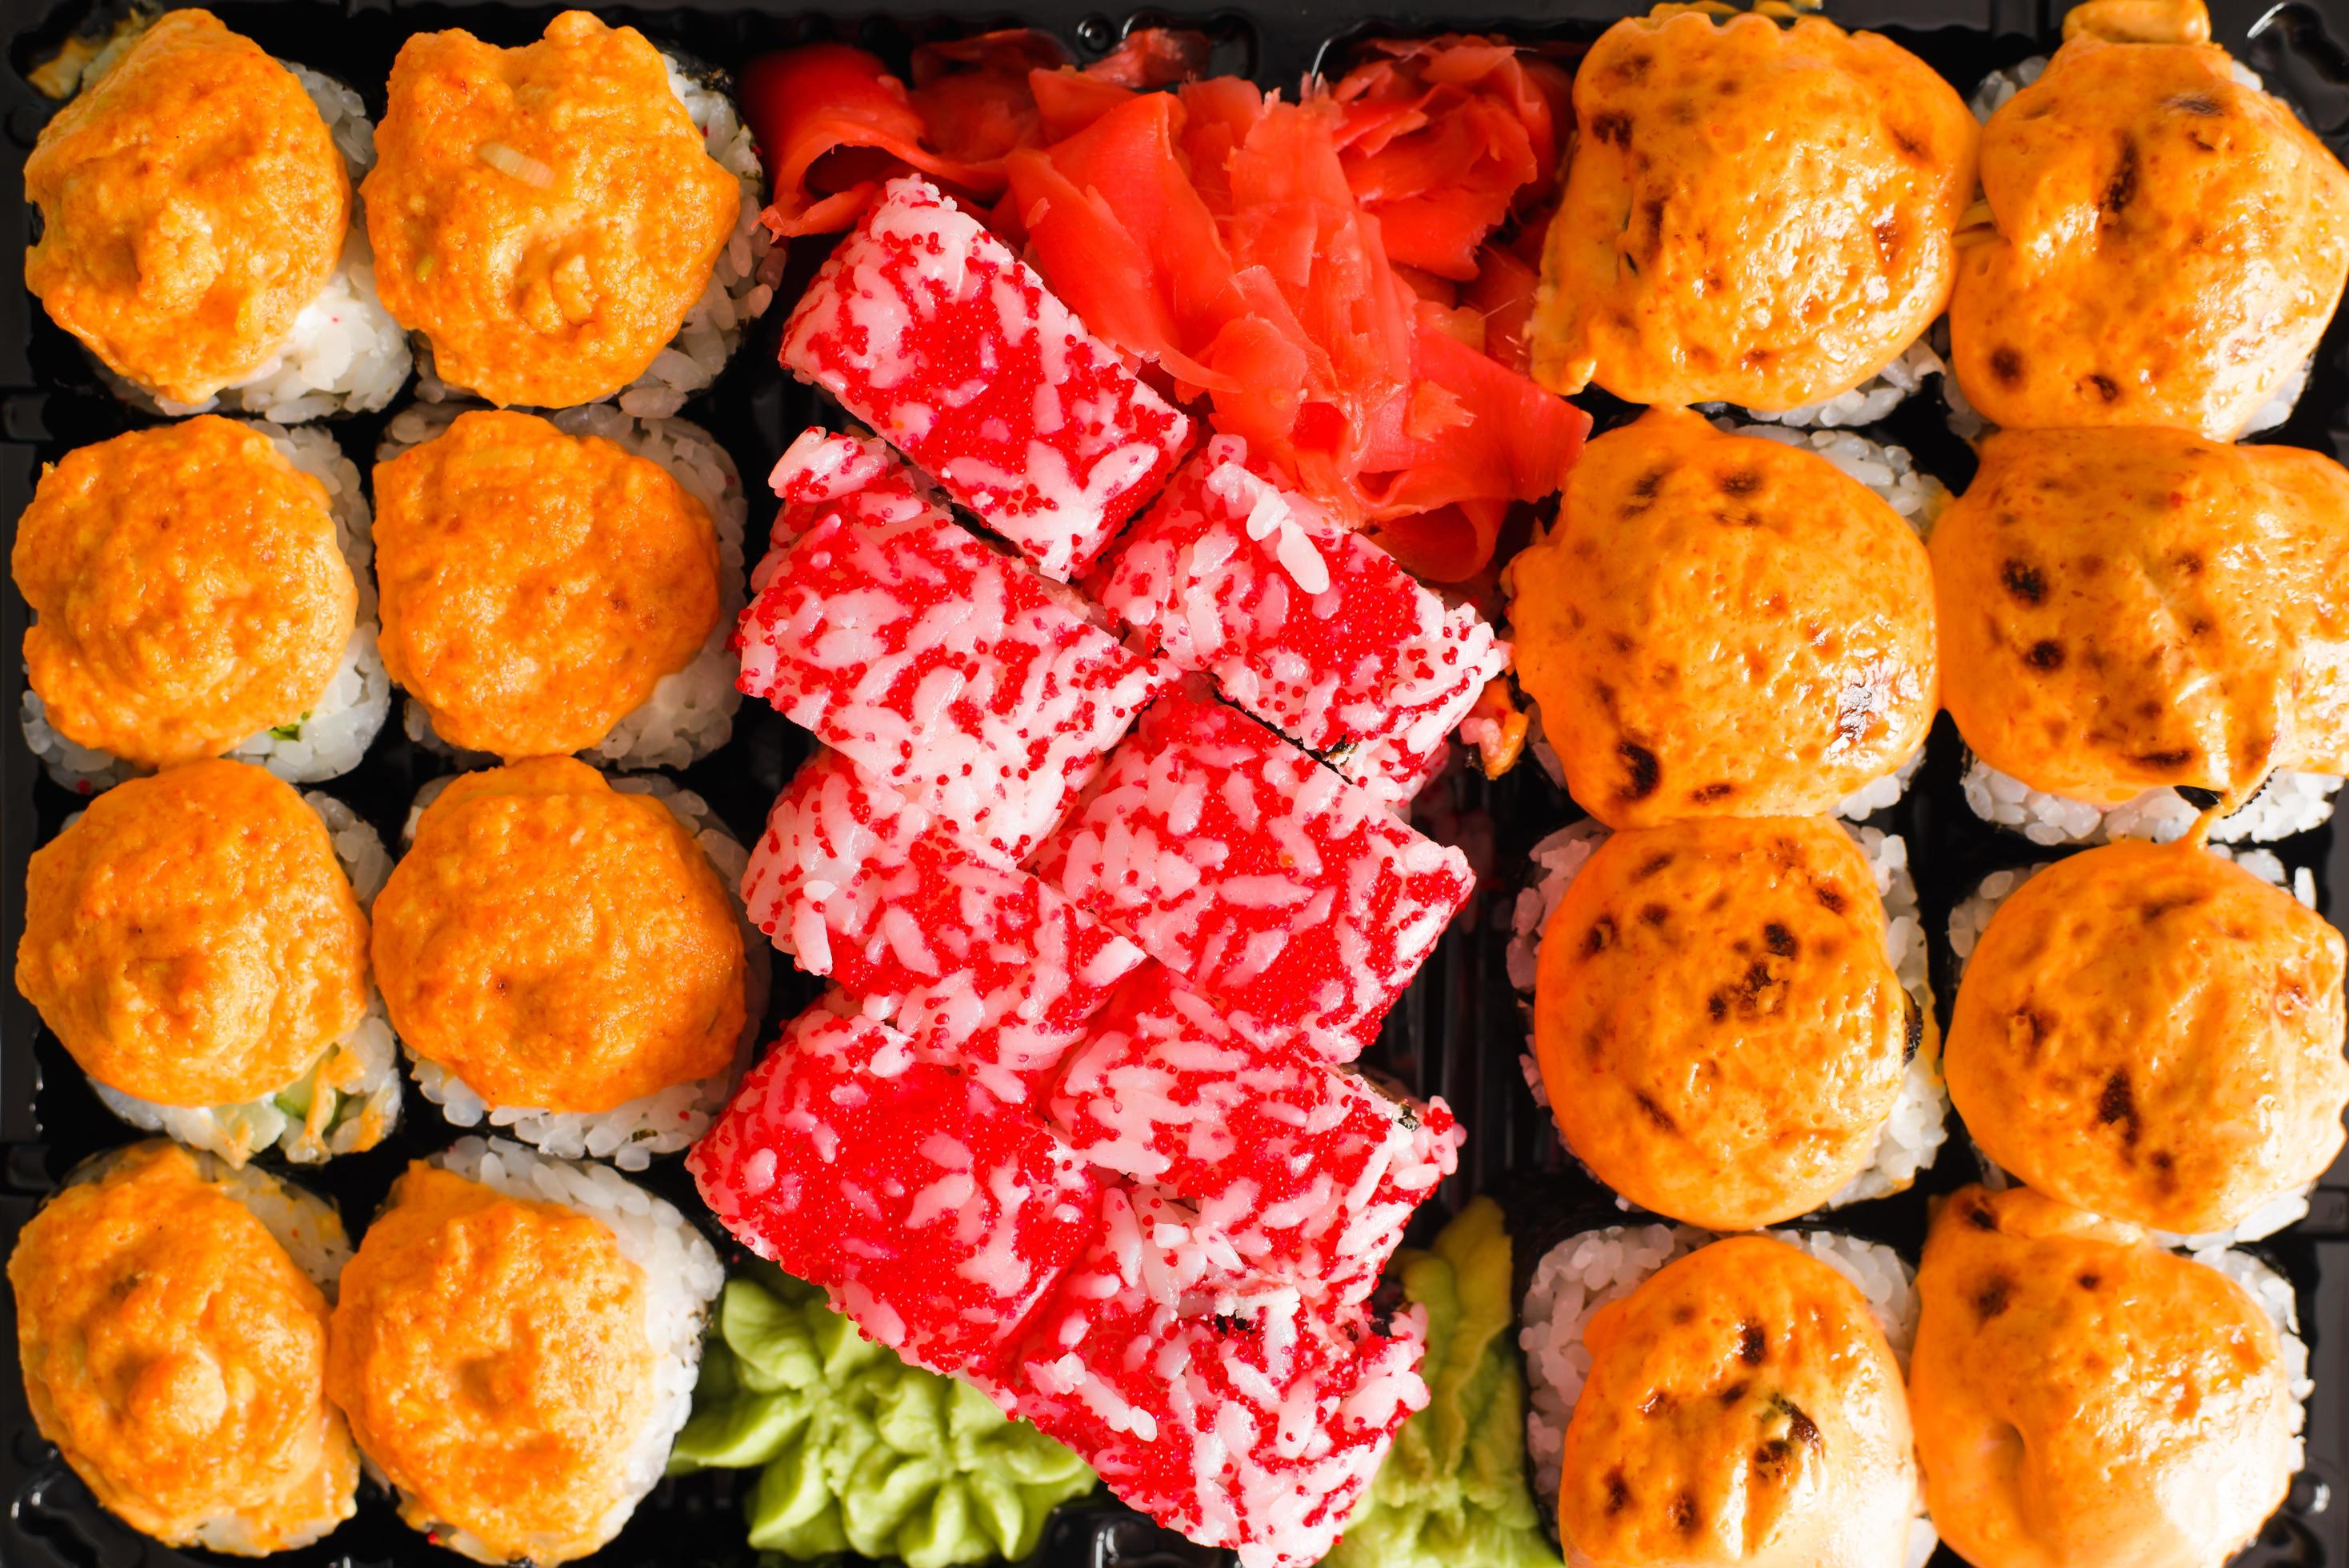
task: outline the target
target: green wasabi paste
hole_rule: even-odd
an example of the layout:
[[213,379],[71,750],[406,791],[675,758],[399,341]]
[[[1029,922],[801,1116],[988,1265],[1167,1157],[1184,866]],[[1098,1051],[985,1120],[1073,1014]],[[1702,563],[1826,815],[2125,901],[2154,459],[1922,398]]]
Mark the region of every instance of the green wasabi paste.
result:
[[1561,1560],[1544,1537],[1526,1476],[1523,1373],[1507,1336],[1514,1324],[1511,1246],[1497,1203],[1479,1196],[1439,1233],[1431,1251],[1404,1250],[1392,1264],[1409,1300],[1424,1307],[1428,1322],[1423,1377],[1430,1389],[1430,1405],[1404,1422],[1371,1490],[1326,1563],[1340,1568],[1559,1568]]
[[754,1276],[729,1280],[719,1311],[719,1338],[705,1350],[692,1418],[678,1438],[669,1464],[671,1474],[712,1468],[761,1469],[747,1504],[751,1547],[803,1562],[851,1551],[868,1557],[902,1559],[911,1568],[940,1568],[1029,1556],[1054,1506],[1094,1490],[1096,1479],[1081,1460],[1025,1422],[1009,1421],[988,1398],[966,1384],[908,1365],[888,1349],[865,1339],[812,1287],[763,1265]]

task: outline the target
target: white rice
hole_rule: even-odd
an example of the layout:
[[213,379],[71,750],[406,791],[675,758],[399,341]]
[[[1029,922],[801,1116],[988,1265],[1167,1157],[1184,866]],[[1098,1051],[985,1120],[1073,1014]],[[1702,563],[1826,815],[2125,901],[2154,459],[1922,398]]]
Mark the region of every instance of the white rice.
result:
[[[1556,1511],[1565,1434],[1592,1363],[1583,1337],[1588,1320],[1598,1308],[1629,1295],[1669,1263],[1718,1239],[1690,1226],[1653,1224],[1611,1227],[1575,1235],[1555,1246],[1537,1263],[1523,1305],[1519,1338],[1528,1373],[1527,1447],[1534,1486],[1547,1511]],[[1826,1230],[1764,1232],[1829,1265],[1860,1289],[1904,1374],[1914,1337],[1919,1305],[1912,1269],[1889,1247]],[[1910,1568],[1921,1568],[1938,1542],[1920,1496],[1907,1558]]]
[[102,377],[116,392],[133,406],[175,418],[218,410],[261,416],[288,426],[337,413],[368,412],[387,407],[407,380],[413,364],[406,337],[377,295],[371,251],[356,189],[375,161],[374,130],[358,93],[339,81],[290,61],[283,61],[315,101],[343,159],[354,189],[352,221],[336,268],[318,295],[301,310],[284,342],[269,359],[212,397],[189,405],[160,398],[99,366]]
[[[357,467],[326,432],[311,428],[290,429],[264,421],[249,421],[298,469],[319,480],[326,488],[337,541],[354,578],[357,597],[354,628],[344,655],[315,707],[290,723],[259,732],[236,744],[226,755],[264,767],[289,783],[312,783],[339,777],[356,768],[389,714],[390,684],[378,648],[378,624],[372,562],[372,517]],[[108,752],[74,744],[47,724],[44,704],[27,683],[22,699],[21,721],[28,746],[54,780],[75,794],[89,796],[143,771]]]
[[[205,1150],[190,1150],[202,1181],[219,1187],[254,1215],[300,1270],[320,1288],[330,1303],[335,1299],[340,1274],[352,1256],[352,1244],[337,1209],[327,1200],[256,1166],[235,1167]],[[80,1162],[67,1177],[65,1186],[76,1186],[101,1180],[140,1145],[133,1144],[112,1150]]]
[[[2024,88],[2036,82],[2049,65],[2049,56],[2037,56],[1985,77],[1968,103],[1976,119],[1983,122]],[[2287,422],[2306,388],[2313,368],[2313,354],[2277,384],[2238,434],[2238,439],[2275,428]],[[1948,428],[1964,440],[1976,441],[1994,428],[1965,397],[1954,370],[1942,376],[1942,387],[1949,409]],[[2230,60],[2231,74],[2238,83],[2254,90],[2264,90],[2263,79],[2239,60]],[[1935,341],[1944,356],[1949,352],[1946,321],[1936,328]],[[2305,120],[2305,113],[2294,103],[2292,110]]]
[[[1948,929],[1954,977],[1961,980],[1971,954],[1999,908],[2024,883],[2053,862],[2042,861],[2026,867],[1992,872],[1951,910]],[[2227,1231],[2193,1234],[2151,1232],[2164,1246],[2199,1251],[2259,1240],[2280,1232],[2307,1216],[2313,1184],[2281,1192]],[[2306,866],[2291,872],[2272,851],[2258,849],[2244,851],[2214,844],[2209,852],[2231,861],[2262,881],[2289,892],[2306,907],[2316,908],[2317,892],[2313,872]],[[1973,1153],[1985,1184],[1998,1191],[2013,1184],[2013,1178],[1977,1147]]]
[[[671,87],[703,135],[709,155],[739,181],[742,198],[735,232],[719,253],[710,280],[675,336],[637,379],[616,394],[620,411],[647,419],[675,415],[687,400],[712,385],[741,342],[749,325],[771,305],[786,257],[758,217],[765,206],[764,174],[758,152],[719,73],[695,71],[672,54],[664,54]],[[471,395],[437,377],[429,343],[418,336],[419,397],[440,403]]]
[[[2168,786],[2148,789],[2122,805],[2107,809],[2036,789],[1969,754],[1961,789],[1976,817],[2019,834],[2035,845],[2095,844],[2123,838],[2168,841],[2183,837],[2201,813]],[[2282,769],[2271,775],[2258,793],[2240,809],[2214,826],[2210,837],[2220,843],[2271,842],[2313,830],[2330,820],[2343,777]]]
[[1928,377],[1940,377],[1945,384],[1953,379],[1942,355],[1929,340],[1929,335],[1920,337],[1879,370],[1855,387],[1827,398],[1780,412],[1735,408],[1726,404],[1706,404],[1701,409],[1709,415],[1737,413],[1748,419],[1792,428],[1833,428],[1872,425],[1883,419],[1921,387]]
[[[746,1021],[733,1058],[725,1071],[715,1077],[680,1083],[600,1112],[559,1112],[523,1107],[492,1107],[453,1073],[402,1045],[420,1089],[452,1126],[471,1129],[486,1121],[556,1158],[608,1160],[623,1171],[647,1170],[653,1157],[683,1150],[699,1138],[724,1109],[750,1058],[771,986],[772,947],[742,910],[739,892],[749,853],[701,798],[657,775],[614,776],[611,787],[623,793],[649,795],[665,802],[693,832],[738,909],[746,960]],[[453,774],[430,781],[419,793],[401,834],[403,846],[411,841],[422,811],[445,789]]]
[[[91,1079],[90,1086],[109,1109],[130,1126],[164,1134],[237,1165],[274,1145],[289,1161],[309,1164],[372,1148],[398,1125],[401,1093],[395,1039],[381,1004],[370,985],[367,1010],[354,1028],[323,1053],[317,1063],[272,1094],[243,1104],[206,1108],[168,1106],[138,1099]],[[363,908],[369,908],[389,872],[390,860],[376,830],[334,797],[311,790],[303,797],[326,825],[336,856]],[[316,1079],[328,1060],[356,1062],[357,1078],[347,1089],[318,1088]],[[320,1092],[331,1097],[321,1137],[309,1132],[305,1110]]]
[[[544,1158],[503,1139],[465,1138],[434,1158],[434,1164],[513,1198],[559,1204],[600,1222],[614,1233],[622,1254],[640,1269],[646,1289],[646,1332],[654,1353],[652,1412],[626,1452],[621,1487],[595,1527],[605,1540],[616,1535],[662,1476],[674,1439],[689,1416],[705,1323],[724,1283],[724,1270],[713,1247],[673,1205],[603,1167]],[[506,1562],[468,1531],[429,1517],[403,1496],[402,1517],[416,1529],[432,1532],[440,1543],[485,1564]]]
[[2292,1469],[2295,1474],[2305,1467],[2304,1433],[2307,1418],[2307,1403],[2316,1386],[2310,1373],[2310,1349],[2300,1333],[2296,1295],[2288,1279],[2255,1255],[2220,1244],[2194,1249],[2193,1260],[2218,1270],[2251,1295],[2277,1329],[2281,1340],[2282,1366],[2294,1401]]
[[[579,755],[599,767],[626,769],[685,768],[727,743],[742,696],[735,685],[740,663],[728,645],[746,600],[744,542],[749,501],[737,467],[728,451],[704,428],[685,419],[642,418],[606,404],[566,409],[547,417],[569,434],[599,436],[661,466],[708,511],[717,532],[720,556],[719,613],[700,649],[685,667],[662,677],[644,703],[620,718],[602,741]],[[390,421],[377,449],[378,464],[443,433],[470,406],[409,406]],[[403,729],[411,740],[471,768],[492,765],[496,757],[452,747],[439,736],[422,705],[410,696],[403,705]]]
[[[1872,1161],[1824,1206],[1830,1210],[1907,1190],[1920,1171],[1932,1165],[1949,1135],[1947,1090],[1941,1078],[1929,968],[1929,950],[1904,839],[1876,828],[1845,823],[1868,861],[1887,919],[1887,951],[1897,976],[1916,1005],[1924,1022],[1925,1040],[1907,1067],[1896,1103],[1878,1133]],[[1535,873],[1516,895],[1505,964],[1528,1032],[1520,1067],[1538,1104],[1549,1104],[1532,1039],[1532,1009],[1541,936],[1564,893],[1609,830],[1588,819],[1546,836],[1529,852]]]

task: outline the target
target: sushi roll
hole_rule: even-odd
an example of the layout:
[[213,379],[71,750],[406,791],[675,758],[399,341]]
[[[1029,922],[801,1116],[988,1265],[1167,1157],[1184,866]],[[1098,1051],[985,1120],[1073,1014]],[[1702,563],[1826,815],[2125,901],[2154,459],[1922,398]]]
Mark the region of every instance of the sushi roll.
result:
[[1919,342],[1950,299],[1958,223],[1974,189],[1978,129],[1958,95],[1925,63],[1886,38],[1807,15],[1786,26],[1757,13],[1718,19],[1700,9],[1669,5],[1614,24],[1591,47],[1574,76],[1576,145],[1560,206],[1548,227],[1529,339],[1534,378],[1565,395],[1594,384],[1632,404],[1724,403],[1800,425],[1876,421],[1940,364]]
[[166,1546],[255,1557],[309,1545],[353,1515],[360,1463],[343,1417],[326,1395],[329,1304],[351,1251],[337,1215],[323,1202],[256,1170],[231,1170],[213,1158],[158,1139],[88,1161],[22,1228],[8,1262],[21,1370],[34,1423],[108,1511]]
[[1716,1240],[1686,1229],[1646,1225],[1583,1233],[1558,1244],[1535,1266],[1520,1333],[1529,1373],[1528,1444],[1538,1494],[1554,1501],[1566,1560],[1580,1568],[1681,1568],[1698,1563],[1762,1568],[1909,1568],[1930,1554],[1933,1531],[1922,1520],[1904,1369],[1915,1321],[1915,1294],[1906,1267],[1888,1247],[1829,1233],[1782,1233]]
[[2299,1470],[2307,1352],[2292,1332],[2291,1289],[2251,1258],[2221,1253],[2191,1259],[2160,1249],[2133,1226],[2092,1217],[2024,1189],[1994,1193],[1969,1186],[1943,1202],[1929,1233],[1916,1284],[1921,1303],[1909,1387],[1927,1500],[1939,1532],[1973,1568],[2219,1568],[2253,1541]]
[[159,766],[223,754],[258,763],[293,783],[336,778],[355,767],[386,721],[391,688],[378,647],[369,512],[356,468],[326,433],[203,417],[78,448],[45,470],[14,537],[11,573],[36,619],[25,634],[26,741],[59,784],[84,795]]
[[1996,907],[1967,952],[1944,1058],[1951,1095],[1975,1145],[1995,1167],[2068,1205],[2180,1237],[2265,1233],[2305,1211],[2304,1192],[2343,1148],[2342,1111],[2349,1103],[2349,1062],[2344,1062],[2342,934],[2289,893],[2219,855],[2195,846],[2122,842],[2083,851],[2023,878]]
[[1570,1153],[1631,1205],[1713,1230],[1748,1230],[1906,1188],[1944,1140],[1944,1104],[1912,890],[1904,890],[1902,919],[1889,923],[1883,893],[1906,869],[1899,840],[1823,820],[1721,818],[1578,839],[1531,899],[1548,909],[1531,963],[1533,1031],[1540,1092]]
[[[1939,673],[1930,563],[1917,527],[1929,521],[1934,497],[1912,474],[1864,467],[1875,488],[1849,476],[1826,452],[1860,444],[1857,437],[1771,438],[1723,431],[1687,410],[1659,408],[1589,444],[1568,480],[1556,525],[1507,568],[1517,679],[1539,709],[1544,735],[1578,803],[1611,827],[1640,827],[1692,817],[1863,812],[1890,802],[1920,750],[1938,705]],[[1889,492],[1912,507],[1906,518],[1883,498]]]
[[960,526],[918,477],[877,440],[808,430],[793,442],[771,477],[782,504],[769,552],[753,573],[754,597],[739,623],[740,689],[764,700],[881,783],[903,791],[971,851],[1008,867],[1028,861],[1102,765],[1102,759],[1174,673],[1123,646],[1080,598]]
[[1930,545],[1946,671],[1943,698],[1973,756],[1963,787],[1976,813],[2039,844],[2125,837],[2176,838],[2210,814],[2220,841],[2276,840],[2322,824],[2349,768],[2349,591],[2348,470],[2320,453],[2280,446],[2225,446],[2179,429],[2115,428],[2000,432],[1984,442],[1975,480],[1937,523]]
[[828,977],[869,1015],[957,1060],[981,1084],[1009,1102],[1026,1103],[1044,1087],[1123,977],[1146,960],[1140,950],[1039,877],[970,851],[918,804],[872,779],[840,752],[818,748],[777,799],[740,882],[750,921],[807,974]]
[[372,954],[386,1007],[424,1094],[458,1127],[487,1121],[552,1154],[606,1158],[631,1171],[688,1145],[708,1126],[740,1072],[766,993],[767,965],[731,888],[744,871],[745,854],[696,797],[655,780],[610,779],[572,758],[547,758],[450,778],[421,795],[409,841],[377,903]]
[[1259,1044],[1281,1049],[1298,1043],[1332,1061],[1350,1061],[1374,1040],[1384,1018],[1474,890],[1475,877],[1461,850],[1432,841],[1391,812],[1383,801],[1242,713],[1186,690],[1170,690],[1153,703],[1033,863],[1036,871],[1218,1005],[1230,1026]]
[[1083,574],[1124,524],[1166,480],[1191,436],[1192,423],[1143,383],[1005,244],[925,180],[910,175],[892,181],[814,278],[785,326],[781,363],[895,445],[1048,578],[1063,583]]
[[1104,1182],[1036,1115],[986,1090],[954,1063],[919,1050],[912,1038],[852,1010],[821,1002],[792,1020],[687,1161],[701,1197],[724,1226],[750,1251],[825,1291],[833,1307],[911,1363],[970,1382],[1010,1411],[1016,1369],[1011,1336],[1036,1312],[1099,1232]]
[[2098,0],[2066,15],[2063,46],[2016,91],[1999,86],[1982,137],[1981,172],[1986,211],[1964,231],[1949,317],[1952,404],[1967,425],[2044,429],[2141,424],[2192,430],[2221,442],[2283,421],[2349,277],[2349,172],[2314,133],[2215,44],[2200,1],[2150,9]]
[[483,1563],[529,1563],[545,1568],[585,1556],[613,1538],[661,1476],[674,1439],[689,1414],[705,1319],[725,1280],[716,1253],[676,1208],[605,1169],[543,1158],[506,1140],[469,1138],[401,1174],[345,1273],[327,1341],[326,1385],[371,1470],[397,1491],[400,1518],[441,1545]]
[[1219,694],[1385,800],[1406,802],[1444,758],[1447,742],[1489,682],[1506,669],[1510,651],[1470,604],[1449,606],[1369,539],[1339,522],[1322,505],[1257,471],[1240,438],[1218,435],[1179,469],[1166,490],[1104,559],[1087,589],[1154,655],[1213,680]]
[[726,743],[740,700],[728,640],[741,607],[746,497],[732,460],[705,430],[682,419],[644,418],[600,405],[544,417],[517,412],[423,407],[407,409],[389,425],[375,469],[384,658],[393,681],[409,695],[406,723],[410,738],[471,762],[575,753],[616,768],[684,767]]
[[354,186],[374,160],[373,129],[351,88],[303,67],[277,61],[202,9],[171,10],[100,53],[80,76],[80,92],[43,129],[25,167],[26,201],[40,209],[40,240],[26,253],[26,283],[57,323],[81,341],[127,399],[175,416],[223,407],[291,424],[329,413],[382,408],[407,380],[412,362],[403,336],[378,297],[367,239],[355,205]]
[[255,766],[219,758],[186,764],[109,789],[31,857],[15,983],[114,1114],[239,1163],[274,1145],[289,1159],[311,1162],[374,1147],[395,1125],[400,1106],[397,1051],[369,980],[367,902],[381,884],[387,861],[375,831],[328,796],[305,796]]
[[616,397],[631,415],[666,417],[716,379],[750,323],[770,304],[781,261],[759,222],[761,170],[748,133],[722,89],[693,77],[636,31],[574,9],[555,16],[536,43],[501,49],[458,29],[410,36],[393,62],[376,163],[364,186],[383,303],[419,339],[421,395],[432,401],[467,393],[499,405],[558,408]]

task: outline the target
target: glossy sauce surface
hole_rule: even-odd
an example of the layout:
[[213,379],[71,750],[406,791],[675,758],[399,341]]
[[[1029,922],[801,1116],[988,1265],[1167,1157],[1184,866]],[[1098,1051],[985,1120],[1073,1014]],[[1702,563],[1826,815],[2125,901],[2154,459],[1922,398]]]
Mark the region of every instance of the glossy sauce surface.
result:
[[598,437],[573,437],[533,414],[476,411],[376,469],[378,576],[382,588],[383,654],[393,680],[424,703],[442,739],[511,759],[577,751],[595,745],[698,652],[719,617],[720,554],[709,514],[662,466]]
[[1900,1568],[1918,1485],[1901,1371],[1860,1292],[1830,1266],[1770,1237],[1738,1237],[1717,1242],[1668,1264],[1632,1293],[1594,1313],[1584,1336],[1593,1362],[1565,1438],[1559,1532],[1575,1568]]
[[348,1415],[360,1449],[404,1491],[403,1511],[419,1529],[452,1523],[510,1560],[556,1563],[590,1553],[613,1532],[604,1517],[623,1487],[624,1459],[635,1435],[654,1414],[653,1351],[646,1328],[646,1278],[602,1222],[557,1204],[514,1199],[446,1171],[414,1163],[399,1180],[344,1274],[331,1334],[326,1387]]
[[1568,394],[1593,383],[1631,403],[1671,404],[1722,400],[1771,411],[1808,404],[1856,387],[1905,350],[1941,312],[1951,286],[1954,229],[1974,189],[1977,126],[1956,92],[1923,62],[1884,37],[1806,16],[1787,26],[1755,14],[1719,21],[1702,13],[1661,6],[1657,15],[1619,21],[1593,45],[1574,78],[1578,138],[1562,204],[1548,232],[1532,339],[1535,378]]
[[1885,919],[1867,859],[1842,827],[1826,819],[1713,819],[1615,833],[1599,847],[1563,895],[1542,936],[1535,1006],[1536,1047],[1551,1105],[1568,1149],[1608,1185],[1646,1209],[1715,1231],[1773,1224],[1818,1207],[1869,1163],[1881,1122],[1893,1108],[1911,1043],[1911,1005],[1887,957]]
[[1993,1194],[1971,1186],[1951,1196],[1934,1218],[1917,1282],[1921,1305],[1909,1388],[1928,1504],[1944,1542],[1978,1568],[2207,1568],[2227,1562],[2283,1500],[2295,1458],[2291,1434],[2296,1408],[2281,1361],[2279,1337],[2259,1303],[2220,1272],[2156,1246],[2137,1228],[2095,1218],[2022,1188]]
[[1609,825],[1626,828],[1696,816],[1824,813],[1858,786],[1894,770],[1921,745],[1936,707],[1939,686],[1930,560],[1915,532],[1880,500],[1817,455],[1764,438],[1727,436],[1687,410],[1660,408],[1590,444],[1569,478],[1556,527],[1512,563],[1512,633],[1520,683],[1537,704],[1576,800]]
[[142,1532],[170,1542],[192,1543],[196,1529],[235,1515],[248,1541],[264,1552],[297,1544],[353,1513],[359,1462],[342,1418],[323,1395],[328,1304],[249,1210],[202,1176],[186,1150],[159,1140],[129,1151],[102,1179],[62,1190],[24,1227],[9,1262],[25,1384],[36,1423],[109,1509]]

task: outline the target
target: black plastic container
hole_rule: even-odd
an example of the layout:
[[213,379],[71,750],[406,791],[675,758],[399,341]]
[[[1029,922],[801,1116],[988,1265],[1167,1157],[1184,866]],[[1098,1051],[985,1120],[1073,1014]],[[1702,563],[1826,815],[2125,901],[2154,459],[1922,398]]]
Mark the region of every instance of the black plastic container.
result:
[[[1444,1202],[1491,1191],[1510,1212],[1521,1280],[1547,1243],[1606,1208],[1606,1194],[1570,1167],[1519,1073],[1523,1027],[1503,969],[1511,904],[1532,843],[1580,813],[1529,765],[1495,786],[1455,770],[1422,798],[1422,824],[1468,850],[1484,887],[1396,1011],[1366,1065],[1454,1105],[1471,1137]],[[762,50],[825,36],[858,41],[900,67],[916,43],[1009,25],[1040,26],[1091,59],[1136,23],[1168,21],[1205,29],[1217,41],[1214,68],[1289,88],[1365,36],[1487,29],[1524,40],[1588,40],[1633,6],[1626,0],[1527,0],[1510,9],[1392,12],[1354,0],[1308,0],[1258,11],[1152,9],[1123,17],[1065,0],[1011,9],[975,0],[914,9],[885,0],[840,0],[805,11],[779,0],[594,7],[707,63],[732,67]],[[2348,1566],[2349,1372],[2349,1159],[2320,1186],[2308,1219],[2259,1248],[2291,1276],[2313,1355],[2308,1469],[2243,1563]],[[44,316],[15,276],[0,286],[0,514],[12,531],[45,460],[145,422],[106,393],[77,345]],[[228,0],[211,8],[268,49],[349,81],[378,115],[392,55],[409,33],[459,25],[501,45],[533,38],[560,6],[532,0]],[[0,1251],[74,1162],[137,1136],[109,1115],[21,996],[0,993]],[[13,1366],[0,1373],[0,1568],[81,1568],[213,1561],[154,1546],[105,1513],[33,1428]],[[1976,820],[1959,796],[1960,746],[1944,718],[1909,796],[1875,820],[1909,839],[1944,1021],[1952,987],[1943,932],[1949,909],[1987,872],[2044,856]],[[2349,0],[2213,0],[2215,36],[2293,100],[2336,150],[2349,150]],[[1968,93],[1983,74],[2053,46],[2064,6],[2056,0],[1837,0],[1836,20],[1889,32]],[[78,803],[40,772],[17,725],[26,605],[10,584],[0,594],[0,950],[12,954],[23,927],[26,860]],[[780,304],[717,386],[683,411],[720,438],[751,482],[750,558],[756,560],[773,509],[759,480],[815,408],[774,365]],[[20,166],[54,107],[30,86],[26,74],[67,36],[108,17],[91,0],[6,0],[7,61],[0,68],[0,232],[30,242]],[[750,1471],[663,1483],[596,1565],[749,1563],[739,1506]],[[747,841],[808,741],[763,706],[747,704],[729,746],[682,775]],[[1102,1498],[1056,1516],[1035,1561],[1050,1568],[1172,1568],[1225,1563]],[[357,1232],[405,1162],[457,1137],[410,1086],[401,1130],[381,1149],[294,1173],[338,1202]],[[415,788],[444,769],[401,738],[396,717],[358,770],[326,785],[393,840]],[[2349,317],[2327,334],[2312,384],[2291,424],[2262,438],[2349,457]],[[295,1565],[457,1563],[402,1526],[378,1496],[324,1543],[279,1559]],[[1911,1192],[1840,1211],[1835,1224],[1917,1254],[1929,1196],[1958,1186],[1974,1169],[1961,1134]],[[1925,470],[1961,489],[1973,466],[1929,390],[1868,434],[1909,446]],[[2322,907],[2338,923],[2349,885],[2349,831],[2330,826],[2275,847],[2289,865],[2316,872]],[[376,416],[329,426],[364,469],[383,421]],[[657,1161],[649,1184],[701,1214],[677,1159]],[[780,974],[774,1017],[795,1012],[813,988]],[[823,244],[808,241],[794,257],[786,291],[808,275]],[[0,1292],[0,1339],[13,1346],[13,1302]],[[1592,400],[1603,428],[1625,412]]]

